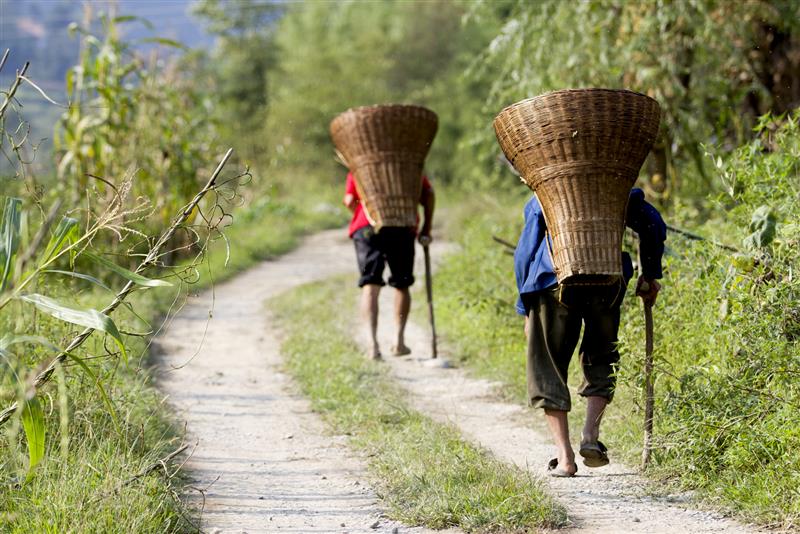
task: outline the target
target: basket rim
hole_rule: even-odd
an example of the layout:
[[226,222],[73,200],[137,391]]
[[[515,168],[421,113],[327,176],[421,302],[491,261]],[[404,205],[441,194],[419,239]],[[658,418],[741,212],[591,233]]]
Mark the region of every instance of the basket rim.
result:
[[386,103],[384,104],[376,104],[351,107],[339,113],[332,119],[331,124],[332,126],[340,117],[352,113],[358,113],[374,111],[381,109],[417,109],[428,113],[438,120],[438,115],[431,109],[421,105],[417,104]]
[[657,105],[660,106],[657,100],[645,94],[628,89],[601,88],[595,87],[589,87],[587,88],[569,88],[549,91],[536,96],[527,98],[504,107],[495,117],[493,122],[497,123],[501,116],[514,109],[526,106],[535,101],[553,96],[557,94],[569,94],[592,93],[598,94],[607,93],[621,93],[644,97],[650,100]]

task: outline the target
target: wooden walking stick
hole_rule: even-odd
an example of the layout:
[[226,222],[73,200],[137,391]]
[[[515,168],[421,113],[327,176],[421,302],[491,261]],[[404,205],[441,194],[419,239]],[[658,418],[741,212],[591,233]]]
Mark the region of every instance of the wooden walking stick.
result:
[[425,262],[426,289],[429,315],[432,333],[432,358],[437,359],[437,342],[434,315],[432,288],[431,264],[430,260],[429,243],[424,243],[423,247]]
[[[651,455],[654,409],[653,358],[653,324],[652,309],[653,303],[643,299],[644,309],[646,337],[646,350],[644,366],[645,382],[645,404],[644,437],[641,465],[642,470],[646,469],[649,463]],[[643,281],[640,290],[647,292],[649,289],[649,285]]]

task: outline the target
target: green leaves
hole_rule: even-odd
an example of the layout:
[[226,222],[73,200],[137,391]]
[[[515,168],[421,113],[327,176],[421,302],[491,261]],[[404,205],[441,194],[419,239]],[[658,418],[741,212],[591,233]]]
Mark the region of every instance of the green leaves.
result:
[[17,198],[6,198],[3,211],[2,220],[0,220],[0,270],[0,292],[5,290],[13,268],[13,265],[17,250],[19,246],[21,210],[21,200]]
[[756,209],[753,213],[749,227],[749,229],[752,233],[743,240],[744,247],[753,251],[757,251],[766,248],[774,240],[776,231],[776,218],[770,207],[764,205]]
[[64,217],[60,222],[47,245],[41,259],[43,263],[50,260],[64,249],[65,245],[75,243],[79,237],[78,221],[74,218]]
[[105,332],[113,338],[122,352],[123,357],[127,363],[127,354],[122,337],[113,320],[105,314],[93,309],[80,310],[65,306],[53,299],[39,294],[30,294],[19,297],[20,300],[30,303],[43,312],[51,316],[66,322]]
[[40,404],[37,398],[34,397],[26,401],[22,409],[22,423],[26,438],[29,457],[28,480],[32,477],[33,470],[39,462],[43,459],[45,452],[45,424],[44,413]]
[[183,50],[189,50],[186,46],[179,42],[175,40],[159,37],[151,37],[138,40],[141,43],[153,43],[178,49]]
[[0,339],[0,356],[9,357],[9,347],[15,344],[32,343],[38,344],[49,348],[56,351],[61,350],[45,338],[40,336],[5,334]]
[[165,280],[150,279],[126,269],[107,259],[86,251],[80,255],[85,256],[100,265],[136,284],[145,287],[167,287],[173,285]]

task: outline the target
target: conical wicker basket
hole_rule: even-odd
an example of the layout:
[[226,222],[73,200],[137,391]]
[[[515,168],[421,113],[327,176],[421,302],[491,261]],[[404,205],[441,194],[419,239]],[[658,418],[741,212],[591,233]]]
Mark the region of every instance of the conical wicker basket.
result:
[[493,121],[498,141],[507,158],[520,173],[524,181],[536,194],[542,206],[548,230],[552,237],[552,260],[559,284],[614,278],[622,274],[621,247],[628,197],[659,129],[660,107],[652,98],[627,90],[582,89],[555,91],[519,102],[504,109]]
[[344,161],[354,175],[358,193],[368,218],[377,231],[384,227],[406,226],[413,227],[417,222],[417,208],[421,193],[423,164],[436,133],[438,125],[437,115],[427,108],[409,105],[378,105],[350,109],[339,115],[331,122],[330,131],[333,142]]

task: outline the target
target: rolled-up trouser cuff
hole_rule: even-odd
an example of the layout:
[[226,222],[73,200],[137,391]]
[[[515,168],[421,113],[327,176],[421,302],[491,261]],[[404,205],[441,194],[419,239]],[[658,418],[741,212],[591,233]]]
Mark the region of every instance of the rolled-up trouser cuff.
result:
[[566,404],[556,402],[549,399],[541,398],[531,398],[529,403],[531,407],[536,408],[540,408],[544,409],[564,411],[568,412],[571,411],[571,402]]

